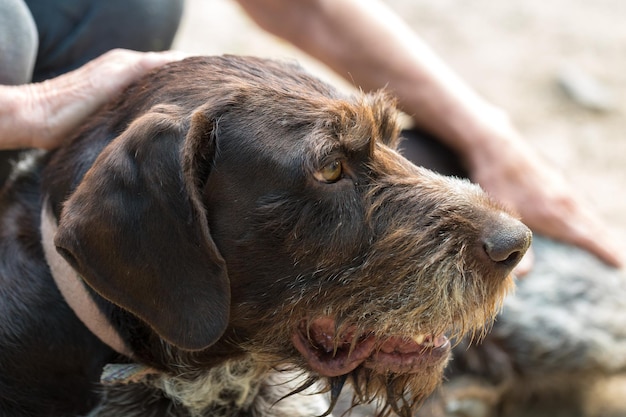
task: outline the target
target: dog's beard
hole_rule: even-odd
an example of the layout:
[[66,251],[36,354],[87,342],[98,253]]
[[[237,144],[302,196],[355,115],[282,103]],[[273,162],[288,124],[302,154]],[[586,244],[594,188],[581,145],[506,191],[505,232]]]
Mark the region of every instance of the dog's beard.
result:
[[[314,386],[320,387],[319,394],[326,393],[330,398],[330,407],[324,415],[330,415],[340,399],[350,399],[352,407],[363,405],[373,405],[377,411],[377,417],[386,417],[396,415],[403,417],[411,417],[428,397],[441,383],[444,368],[447,364],[446,360],[439,362],[435,365],[424,368],[423,372],[403,374],[391,372],[383,373],[374,371],[363,364],[347,374],[334,377],[326,377],[304,370],[309,368],[308,364],[298,353],[290,343],[276,344],[277,340],[289,340],[284,334],[277,339],[275,333],[273,338],[268,337],[263,345],[267,350],[260,352],[258,347],[249,349],[257,351],[253,354],[255,361],[264,364],[267,369],[282,369],[295,372],[302,376],[299,380],[304,382],[294,388],[291,394],[299,393],[309,389]],[[275,341],[271,349],[269,339]]]
[[378,410],[378,417],[385,417],[395,414],[402,417],[411,417],[430,394],[434,391],[441,381],[442,370],[435,371],[417,375],[413,374],[378,374],[364,368],[358,368],[348,375],[329,379],[329,385],[332,406],[334,407],[347,381],[353,387],[352,407],[362,404],[374,404]]
[[[469,333],[470,337],[480,339],[499,307],[499,301],[511,282],[506,281],[491,285],[477,285],[483,281],[467,275],[465,283],[472,284],[463,286],[466,296],[461,298],[462,302],[454,307],[435,305],[411,305],[401,308],[393,304],[387,310],[395,311],[394,320],[385,320],[389,315],[382,312],[377,315],[373,306],[363,303],[353,306],[354,311],[345,305],[339,310],[329,310],[329,306],[323,307],[325,300],[311,294],[301,293],[298,302],[291,298],[279,309],[252,308],[243,316],[255,317],[257,324],[255,335],[242,344],[245,351],[254,353],[255,358],[271,369],[290,364],[301,369],[311,369],[310,364],[298,353],[291,341],[294,330],[299,328],[302,318],[308,318],[310,324],[317,317],[337,317],[337,329],[348,328],[354,324],[358,324],[354,333],[357,339],[375,329],[382,344],[388,336],[396,335],[409,337],[419,335],[424,329],[432,329],[432,336],[447,334],[452,340],[459,340],[461,336]],[[376,372],[364,363],[348,373],[340,376],[326,377],[315,374],[308,379],[310,386],[321,379],[327,381],[327,390],[331,398],[330,414],[340,396],[351,395],[346,386],[352,386],[352,405],[371,404],[376,406],[379,417],[398,415],[402,417],[412,416],[434,390],[440,385],[446,360],[414,373]],[[307,340],[315,342],[314,331],[304,331]],[[339,347],[343,340],[338,329],[334,343]],[[341,289],[336,289],[336,298],[348,299],[347,295],[341,294]],[[273,311],[267,316],[260,317],[258,311]],[[415,294],[416,290],[410,287],[402,293]],[[436,276],[451,276],[440,271],[431,273]],[[415,313],[421,309],[431,313],[431,315]],[[456,297],[444,297],[450,304]],[[306,384],[293,392],[307,388]],[[382,297],[376,297],[379,303]],[[358,322],[365,317],[364,322]]]
[[[286,395],[279,400],[304,392],[308,395],[314,394],[319,395],[327,394],[330,399],[329,409],[318,417],[329,416],[340,402],[340,397],[344,399],[351,395],[350,408],[367,405],[374,406],[377,417],[387,417],[395,415],[402,417],[411,417],[441,383],[443,364],[440,369],[423,375],[409,374],[382,374],[360,367],[348,374],[335,377],[320,377],[316,375],[303,375],[303,371],[298,371],[298,366],[281,364],[274,367],[298,376],[287,382],[302,381],[300,385],[296,386]],[[316,387],[314,391],[310,389]]]

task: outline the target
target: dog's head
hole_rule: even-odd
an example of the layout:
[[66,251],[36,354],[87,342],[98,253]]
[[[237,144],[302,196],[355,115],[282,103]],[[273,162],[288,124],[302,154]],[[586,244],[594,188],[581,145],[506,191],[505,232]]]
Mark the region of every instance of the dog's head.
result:
[[[76,168],[65,168],[69,198],[63,205],[56,242],[57,248],[98,294],[141,320],[178,355],[196,364],[227,352],[247,352],[270,364],[293,363],[329,379],[336,393],[350,374],[361,400],[386,396],[389,408],[404,414],[439,382],[450,349],[448,338],[479,330],[495,313],[511,281],[508,274],[529,245],[529,231],[494,204],[478,187],[461,180],[445,178],[411,164],[396,152],[398,130],[393,102],[383,93],[345,97],[295,66],[248,58],[220,57],[191,59],[169,65],[139,83],[51,162],[54,166],[69,163],[63,158],[80,157]],[[102,144],[102,152],[94,152],[90,142]]]

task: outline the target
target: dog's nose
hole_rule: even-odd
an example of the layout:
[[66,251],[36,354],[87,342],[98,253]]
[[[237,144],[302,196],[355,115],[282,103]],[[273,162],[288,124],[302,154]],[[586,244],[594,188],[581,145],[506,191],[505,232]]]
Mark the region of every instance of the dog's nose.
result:
[[492,261],[499,265],[509,268],[514,267],[522,258],[530,246],[532,233],[523,223],[505,214],[501,214],[490,222],[483,234],[481,243],[484,251]]

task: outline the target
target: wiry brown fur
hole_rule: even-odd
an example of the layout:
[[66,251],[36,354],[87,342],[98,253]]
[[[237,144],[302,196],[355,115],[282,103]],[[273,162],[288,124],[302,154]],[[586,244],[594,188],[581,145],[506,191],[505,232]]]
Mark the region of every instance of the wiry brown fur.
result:
[[[54,244],[87,283],[95,301],[135,354],[133,359],[156,369],[163,387],[169,378],[183,384],[184,398],[195,398],[190,390],[226,364],[249,363],[261,375],[252,385],[262,386],[267,371],[286,368],[303,371],[304,387],[322,378],[335,398],[347,380],[356,386],[355,402],[381,402],[381,416],[394,412],[407,417],[440,382],[446,357],[412,372],[375,371],[379,353],[388,341],[409,340],[419,335],[461,335],[478,332],[492,319],[511,284],[509,273],[528,243],[528,232],[470,182],[440,176],[411,164],[397,152],[398,130],[393,102],[384,93],[344,96],[293,65],[251,58],[214,57],[189,59],[167,65],[137,83],[95,117],[67,144],[44,162],[42,189],[60,226]],[[334,355],[343,349],[353,355],[365,338],[374,342],[374,352],[353,370],[328,378],[311,371],[310,362],[292,342],[295,334],[310,341],[313,353],[313,322],[326,318],[334,320]],[[101,408],[112,414],[148,407],[146,398],[156,394],[154,415],[189,415],[190,409],[171,402],[149,382],[110,389]],[[522,235],[513,257],[502,262],[489,258],[483,241],[514,229]],[[251,397],[218,412],[208,405],[192,415],[255,415],[256,389],[251,389]],[[319,181],[319,172],[333,160],[341,162],[342,176],[330,182]],[[102,349],[93,359],[96,369],[111,360],[112,352]],[[99,398],[95,393],[89,398],[67,399],[83,410]],[[74,349],[91,355],[87,346],[75,345]],[[52,303],[63,305],[57,294]]]

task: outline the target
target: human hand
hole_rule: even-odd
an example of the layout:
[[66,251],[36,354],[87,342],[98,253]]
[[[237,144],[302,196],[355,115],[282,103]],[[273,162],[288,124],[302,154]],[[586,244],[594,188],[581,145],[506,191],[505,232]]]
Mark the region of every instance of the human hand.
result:
[[0,149],[22,148],[31,147],[50,149],[59,145],[82,121],[125,87],[145,73],[154,68],[169,62],[182,59],[186,56],[179,52],[154,52],[144,53],[128,50],[116,49],[106,53],[76,70],[43,82],[17,86],[0,86],[0,101],[5,109],[0,112]]
[[[534,153],[517,132],[511,126],[505,126],[500,132],[501,140],[492,142],[492,146],[483,147],[479,157],[475,158],[470,167],[472,179],[480,184],[489,194],[518,213],[524,223],[537,233],[578,246],[589,251],[608,264],[617,267],[624,267],[624,262],[618,246],[604,225],[600,220],[557,171],[553,169]],[[532,264],[532,253],[516,270],[518,276],[528,272]]]

